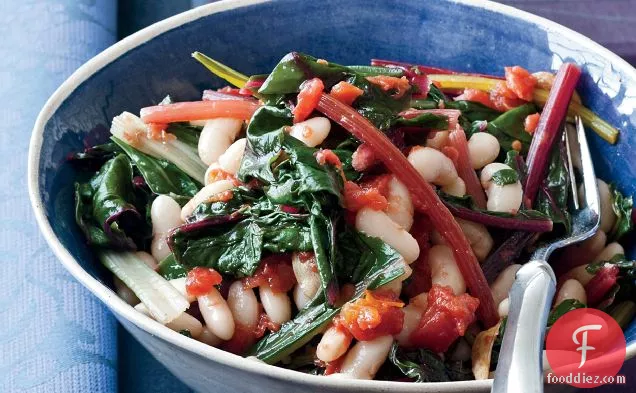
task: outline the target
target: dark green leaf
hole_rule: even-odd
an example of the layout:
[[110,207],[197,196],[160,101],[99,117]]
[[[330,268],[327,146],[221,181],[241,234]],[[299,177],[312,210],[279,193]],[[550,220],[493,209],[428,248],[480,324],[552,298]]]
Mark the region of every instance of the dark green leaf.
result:
[[556,144],[552,151],[546,179],[544,180],[545,190],[540,190],[537,196],[534,208],[546,215],[555,223],[559,223],[564,225],[565,230],[569,233],[571,228],[571,218],[568,209],[568,202],[570,183],[570,179],[565,157],[560,145]]
[[488,122],[487,131],[498,139],[502,148],[506,151],[512,150],[512,143],[516,140],[522,141],[522,153],[526,154],[533,136],[525,131],[524,121],[527,116],[538,112],[535,104],[526,104],[505,112],[493,120]]
[[192,126],[186,123],[170,123],[166,131],[176,136],[178,140],[187,144],[195,149],[199,148],[198,147],[198,143],[202,128],[196,126]]
[[106,247],[110,244],[110,240],[106,235],[101,227],[92,221],[92,199],[93,191],[89,183],[75,183],[75,216],[76,222],[86,237],[89,244],[100,247]]
[[460,101],[449,100],[443,105],[447,109],[455,109],[460,110],[468,122],[481,121],[492,121],[499,117],[502,113],[477,102],[458,100]]
[[171,162],[153,157],[143,153],[126,143],[113,136],[111,138],[126,154],[131,160],[144,178],[148,186],[153,193],[160,195],[168,195],[179,201],[183,204],[199,191],[200,185]]
[[92,170],[96,171],[107,161],[111,159],[116,155],[122,151],[114,142],[108,142],[103,144],[98,145],[87,148],[84,151],[73,154],[70,158],[72,164],[83,169]]
[[320,204],[316,201],[312,206],[309,220],[310,226],[312,243],[316,264],[321,281],[321,285],[324,296],[329,306],[333,306],[336,300],[338,286],[335,273],[336,250],[336,227],[334,218],[328,218],[322,213]]
[[554,308],[550,313],[548,317],[548,321],[547,323],[548,327],[552,326],[559,318],[568,312],[577,309],[586,307],[586,305],[575,299],[566,299]]
[[184,330],[180,330],[178,333],[183,335],[189,338],[192,338],[192,336],[191,332],[187,329],[182,329]]
[[459,197],[439,192],[440,196],[444,202],[453,206],[462,207],[473,210],[482,214],[497,217],[515,218],[521,220],[534,220],[539,219],[544,220],[550,218],[545,214],[536,210],[531,210],[521,209],[514,215],[509,213],[490,211],[481,209],[475,206],[471,197],[467,195],[465,196]]
[[444,130],[448,129],[448,117],[446,116],[436,115],[432,113],[424,113],[410,119],[400,118],[396,121],[395,125],[406,126],[414,126],[421,127],[429,129]]
[[350,65],[346,67],[352,71],[360,75],[365,76],[377,76],[381,75],[384,76],[401,77],[404,75],[404,71],[400,68],[377,66],[355,65]]
[[491,179],[494,184],[501,186],[503,186],[511,184],[515,184],[519,179],[517,172],[513,169],[501,169],[493,174]]
[[631,196],[625,197],[614,185],[610,185],[610,190],[613,196],[613,210],[617,218],[615,223],[608,235],[611,240],[617,240],[633,230],[632,212],[633,206],[633,200]]
[[177,262],[172,253],[165,258],[159,262],[158,269],[158,273],[162,275],[165,279],[169,280],[184,277],[187,275],[187,270],[184,266]]
[[436,354],[431,351],[423,349],[412,349],[408,350],[399,346],[397,342],[392,345],[389,355],[389,360],[406,376],[419,383],[430,382],[447,382],[455,380],[464,380],[473,379],[472,371],[465,367],[459,361],[459,364],[447,364]]

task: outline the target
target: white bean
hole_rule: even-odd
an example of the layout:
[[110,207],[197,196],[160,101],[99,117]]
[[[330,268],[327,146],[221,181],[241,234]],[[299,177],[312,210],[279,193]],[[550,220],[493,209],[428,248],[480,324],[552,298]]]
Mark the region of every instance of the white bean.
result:
[[567,272],[562,278],[569,279],[574,279],[581,283],[584,286],[588,284],[590,280],[595,276],[587,271],[587,265],[581,265],[574,268]]
[[291,319],[291,303],[287,293],[275,292],[266,284],[259,286],[259,293],[262,304],[266,313],[274,323],[283,324]]
[[413,305],[419,308],[424,311],[428,308],[428,294],[426,291],[415,296],[409,300],[409,305]]
[[237,140],[231,145],[228,148],[218,159],[218,164],[221,169],[230,174],[235,175],[238,173],[244,153],[247,141],[245,137]]
[[165,325],[165,326],[175,331],[180,332],[185,330],[189,331],[191,336],[196,339],[201,335],[203,328],[201,322],[191,315],[185,312],[173,320]]
[[512,264],[506,268],[502,271],[491,285],[490,287],[495,304],[498,304],[506,298],[507,298],[510,290],[515,279],[517,271],[521,268],[521,264]]
[[428,259],[431,268],[432,284],[437,284],[443,286],[449,286],[453,291],[455,295],[460,295],[466,292],[466,285],[464,280],[454,258],[453,252],[450,247],[443,245],[435,245],[429,250]]
[[388,194],[387,199],[388,203],[388,207],[386,211],[387,215],[396,223],[409,232],[413,223],[414,207],[408,190],[405,185],[394,176],[392,176],[388,186]]
[[441,190],[447,194],[460,197],[466,195],[466,187],[465,183],[461,178],[457,177],[451,184],[445,185],[441,187]]
[[345,354],[351,343],[351,336],[343,332],[339,329],[331,325],[324,333],[316,349],[316,357],[322,361],[326,362],[330,362],[339,358]]
[[227,303],[237,325],[250,328],[254,327],[258,324],[259,314],[259,305],[255,295],[253,289],[244,287],[243,283],[240,280],[235,282],[230,286],[227,299]]
[[503,186],[497,185],[491,181],[493,174],[503,169],[511,169],[509,166],[501,163],[492,163],[485,166],[481,173],[481,182],[482,186],[486,192],[488,198],[487,203],[487,210],[507,213],[516,214],[521,204],[523,195],[522,187],[519,181],[512,184],[508,184]]
[[[463,232],[470,244],[473,251],[480,262],[486,259],[493,246],[493,240],[489,232],[484,225],[470,221],[456,218],[456,220],[462,229]],[[431,240],[433,244],[447,244],[441,236],[438,231],[433,231],[432,234]]]
[[593,258],[592,262],[608,261],[616,255],[619,254],[625,254],[624,248],[617,242],[613,242],[606,245],[604,249]]
[[417,242],[410,233],[390,219],[386,213],[368,208],[364,208],[359,210],[356,216],[356,229],[370,236],[379,238],[399,252],[407,263],[411,263],[416,260],[419,255],[419,246]]
[[582,242],[566,248],[561,258],[563,260],[576,261],[576,265],[586,265],[593,261],[595,256],[599,255],[604,248],[606,243],[607,237],[604,231],[598,230],[592,237]]
[[575,279],[567,279],[561,286],[557,294],[554,304],[555,306],[558,305],[565,300],[572,299],[577,300],[582,303],[587,304],[587,298],[585,289],[581,283]]
[[320,145],[327,137],[331,128],[331,122],[326,117],[316,117],[297,123],[291,127],[289,131],[291,136],[301,141],[306,145],[310,147],[314,147]]
[[192,214],[198,205],[207,201],[217,194],[231,189],[235,186],[231,181],[225,180],[222,180],[209,184],[204,187],[191,199],[186,204],[181,211],[181,218],[184,222]]
[[500,318],[504,318],[504,317],[508,316],[509,310],[509,299],[507,296],[505,299],[501,301],[498,305],[498,314]]
[[468,146],[470,161],[473,169],[478,170],[491,163],[494,162],[498,155],[499,155],[500,147],[499,143],[496,137],[486,132],[478,132],[473,134],[471,138],[468,141]]
[[152,255],[155,259],[160,261],[167,257],[171,252],[168,247],[166,237],[169,231],[177,227],[184,223],[181,219],[181,206],[173,199],[166,195],[160,195],[155,198],[152,204],[150,213],[151,217],[153,237],[151,244],[151,251]]
[[369,341],[359,341],[348,351],[342,364],[340,373],[353,378],[360,379],[365,379],[369,380],[373,378],[381,365],[385,362],[393,342],[393,336],[381,336]]
[[[607,183],[602,180],[597,178],[597,182],[600,204],[600,225],[599,229],[605,231],[603,232],[608,233],[612,230],[617,218],[613,208],[613,196]],[[582,183],[579,188],[579,199],[582,204],[585,197],[583,185]]]
[[299,253],[292,253],[292,267],[299,287],[302,291],[305,297],[312,299],[321,287],[321,283],[319,274],[315,269],[315,263],[309,260],[303,261]]
[[230,310],[228,305],[216,288],[212,288],[208,294],[197,297],[199,308],[208,329],[222,340],[229,340],[233,336],[235,329],[235,325],[232,313]]
[[206,326],[204,326],[201,333],[197,339],[197,340],[201,342],[209,345],[215,347],[221,344],[222,340],[208,329]]
[[296,306],[298,310],[302,310],[312,299],[312,298],[306,296],[299,284],[298,284],[294,287],[293,292],[293,299]]
[[218,163],[216,162],[209,166],[204,175],[204,185],[206,186],[215,182],[216,182],[217,171],[222,170]]
[[408,160],[413,166],[427,182],[432,183],[439,186],[452,185],[458,177],[455,167],[451,159],[439,151],[432,148],[416,146],[411,151],[408,156]]
[[235,139],[241,129],[243,122],[242,120],[229,118],[216,118],[207,120],[200,135],[198,146],[198,155],[205,164],[210,165],[218,160],[219,156],[225,152]]
[[437,150],[441,150],[445,146],[448,144],[449,135],[449,131],[435,131],[434,135],[426,140],[425,146],[428,147],[433,148]]
[[418,326],[424,311],[419,307],[414,304],[410,304],[402,309],[404,313],[404,318],[402,328],[399,334],[396,335],[395,338],[401,346],[410,346],[410,335]]

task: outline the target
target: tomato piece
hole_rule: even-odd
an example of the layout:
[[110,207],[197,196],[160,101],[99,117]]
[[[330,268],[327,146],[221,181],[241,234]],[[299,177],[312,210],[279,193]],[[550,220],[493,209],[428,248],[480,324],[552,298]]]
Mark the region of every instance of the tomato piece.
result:
[[325,376],[333,374],[340,372],[345,357],[344,355],[339,358],[333,361],[326,363],[326,366],[324,374]]
[[352,165],[355,170],[359,172],[363,172],[375,165],[378,161],[374,153],[372,148],[367,144],[363,142],[355,151],[352,156]]
[[226,171],[219,167],[215,168],[211,168],[206,174],[207,179],[208,183],[206,184],[210,184],[220,180],[228,180],[232,182],[236,186],[241,185],[241,182],[232,174]]
[[368,81],[380,87],[384,92],[393,91],[391,95],[395,98],[399,98],[403,96],[410,88],[410,84],[407,78],[403,76],[401,78],[382,75],[374,76],[365,77]]
[[166,128],[168,127],[168,124],[160,123],[149,123],[148,126],[147,137],[150,139],[163,142],[171,141],[176,139],[176,136],[172,134],[166,132]]
[[255,329],[238,324],[235,327],[234,335],[230,339],[219,347],[225,351],[233,353],[239,355],[243,355],[256,342],[258,338],[255,334],[254,330]]
[[534,90],[537,83],[536,78],[525,69],[519,66],[504,67],[507,87],[519,98],[528,102],[533,100]]
[[464,100],[465,101],[477,102],[483,105],[493,109],[497,109],[495,105],[491,100],[490,96],[488,93],[481,90],[473,89],[464,89],[463,93],[455,98],[456,101]]
[[244,279],[244,285],[249,288],[253,288],[267,284],[273,292],[281,293],[290,291],[296,283],[296,280],[291,263],[291,254],[273,254],[263,259],[253,276]]
[[404,314],[401,309],[404,305],[393,292],[374,291],[366,291],[363,297],[352,303],[348,303],[343,306],[341,313],[343,319],[342,323],[349,331],[353,337],[360,341],[367,341],[385,335],[392,335],[400,332],[403,324]]
[[202,296],[207,294],[215,285],[219,285],[222,281],[222,276],[215,270],[211,268],[196,266],[187,273],[186,282],[186,291],[193,296]]
[[332,165],[338,169],[342,169],[342,164],[339,158],[332,150],[328,149],[320,149],[316,154],[316,158],[317,162],[321,165],[325,165],[327,164]]
[[363,188],[351,181],[346,181],[344,188],[344,202],[347,210],[355,212],[365,207],[380,211],[385,210],[388,206],[388,202],[385,196],[382,195],[377,189],[371,188]]
[[294,116],[294,123],[300,122],[308,118],[309,116],[316,108],[321,95],[324,89],[324,83],[318,78],[312,78],[314,79],[307,80],[301,85],[299,93],[297,97],[297,103],[292,112]]
[[539,113],[535,113],[535,114],[528,115],[524,121],[524,127],[525,131],[531,134],[533,134],[537,127],[538,123],[540,119],[540,115]]
[[329,94],[336,99],[341,102],[350,106],[351,106],[356,99],[364,93],[363,90],[350,83],[342,81],[337,84],[333,86]]
[[479,300],[467,294],[455,296],[451,288],[447,286],[442,286],[435,284],[428,293],[428,307],[421,319],[417,328],[410,336],[410,342],[417,347],[429,349],[438,353],[445,352],[457,338],[464,335],[467,327],[476,320],[475,313],[479,305]]
[[304,264],[308,264],[312,271],[317,273],[318,271],[314,252],[299,252],[298,255],[299,261]]
[[490,93],[490,98],[493,104],[495,109],[504,112],[524,104],[525,102],[517,97],[515,93],[509,88],[505,82],[498,82],[495,87]]
[[259,338],[263,337],[266,331],[277,332],[282,326],[278,323],[273,322],[267,314],[263,312],[261,312],[258,323],[254,332],[255,336]]

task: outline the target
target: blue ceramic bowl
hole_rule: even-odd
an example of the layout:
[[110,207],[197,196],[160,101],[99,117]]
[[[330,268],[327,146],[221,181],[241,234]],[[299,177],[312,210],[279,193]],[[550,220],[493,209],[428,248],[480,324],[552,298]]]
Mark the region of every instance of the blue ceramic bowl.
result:
[[[370,58],[383,58],[483,73],[501,73],[502,66],[518,64],[530,70],[556,70],[563,61],[576,62],[585,70],[578,88],[586,105],[612,124],[623,130],[618,145],[610,146],[595,135],[590,135],[597,172],[605,180],[616,182],[623,191],[632,194],[636,191],[636,162],[631,149],[636,143],[636,71],[617,56],[587,38],[554,23],[509,7],[489,2],[403,0],[399,1],[327,0],[313,2],[289,0],[274,1],[240,0],[214,3],[160,22],[114,45],[81,67],[55,92],[41,112],[33,131],[29,157],[29,183],[31,200],[42,232],[57,255],[70,272],[110,308],[121,322],[160,362],[194,389],[205,392],[209,386],[226,386],[229,391],[254,392],[323,391],[463,391],[488,389],[490,381],[422,385],[374,381],[355,381],[310,376],[250,361],[196,342],[168,329],[135,311],[116,296],[108,286],[110,277],[93,258],[74,222],[72,190],[75,173],[65,160],[69,153],[82,149],[85,141],[96,142],[106,140],[110,121],[115,114],[156,103],[168,94],[179,100],[198,100],[202,89],[221,86],[220,82],[189,56],[193,51],[199,50],[247,74],[268,72],[286,52],[297,50],[344,64],[367,64]],[[633,324],[628,333],[628,357],[636,353],[636,329]]]

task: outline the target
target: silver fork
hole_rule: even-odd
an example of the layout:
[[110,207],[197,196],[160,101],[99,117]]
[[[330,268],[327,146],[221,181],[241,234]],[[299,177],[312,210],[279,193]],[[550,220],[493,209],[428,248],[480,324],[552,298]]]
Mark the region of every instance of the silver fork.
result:
[[[573,182],[571,150],[575,146],[580,150],[581,168],[585,196],[581,207],[579,205],[575,187],[572,188],[573,194],[572,233],[568,236],[557,239],[538,248],[533,254],[531,259],[518,272],[509,294],[510,305],[508,318],[492,389],[492,393],[543,393],[543,378],[542,351],[547,320],[556,286],[556,279],[553,271],[547,261],[552,252],[558,249],[587,239],[597,231],[600,217],[598,190],[590,153],[581,119],[577,115],[576,122],[576,137],[571,138],[566,127],[565,134],[571,180]],[[578,144],[572,142],[574,138]]]

